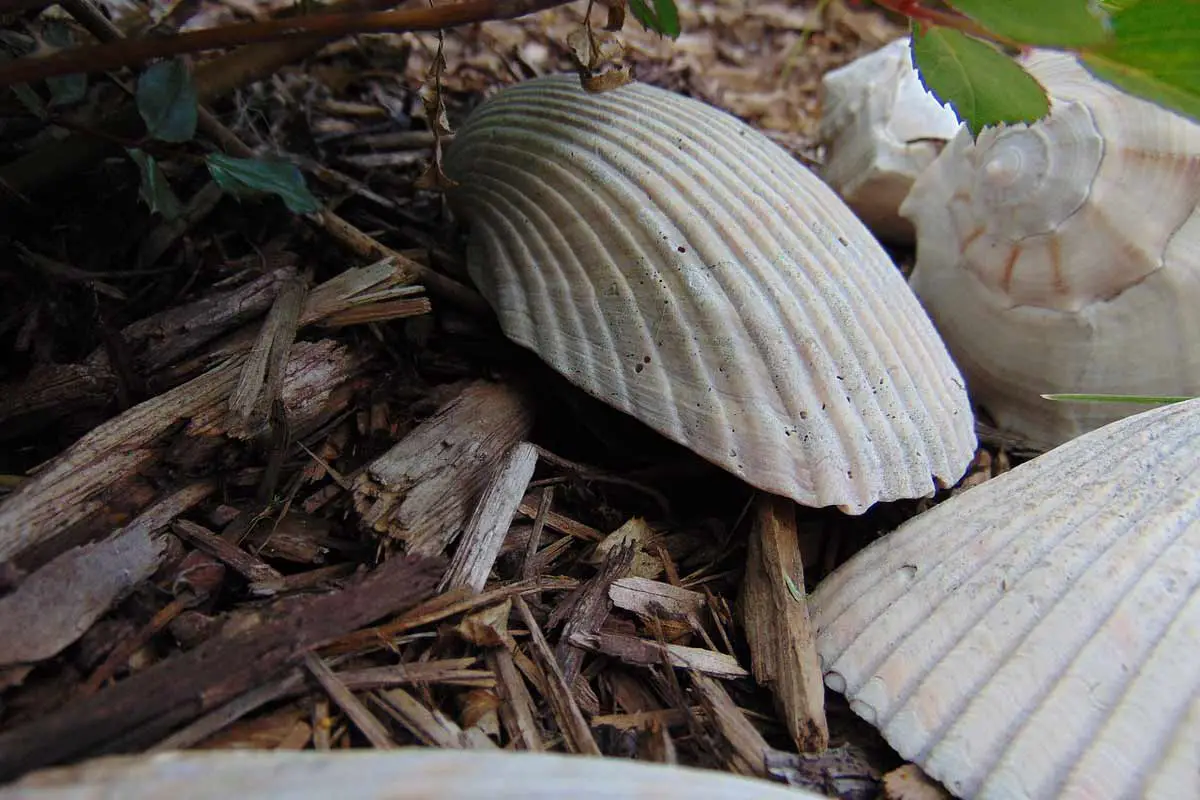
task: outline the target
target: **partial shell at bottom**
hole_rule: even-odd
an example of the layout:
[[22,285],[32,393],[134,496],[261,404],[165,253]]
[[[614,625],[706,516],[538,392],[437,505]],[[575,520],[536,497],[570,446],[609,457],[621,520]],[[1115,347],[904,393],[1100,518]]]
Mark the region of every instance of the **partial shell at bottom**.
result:
[[974,424],[963,381],[926,313],[882,247],[833,190],[765,135],[721,110],[659,88],[636,83],[597,95],[580,89],[578,76],[548,76],[506,87],[476,109],[459,130],[445,160],[446,174],[459,183],[447,196],[469,231],[467,266],[509,338],[532,350],[574,384],[751,484],[809,506],[836,505],[858,514],[875,502],[923,496],[960,478],[975,453]]
[[827,685],[845,694],[858,714],[875,724],[894,748],[960,796],[984,798],[1200,798],[1200,399],[1143,413],[1103,427],[945,502],[863,550],[817,586],[810,600]]
[[34,773],[8,788],[0,788],[0,800],[163,800],[224,800],[231,797],[282,798],[336,798],[348,800],[628,800],[639,797],[660,800],[822,800],[822,795],[720,772],[619,759],[545,753],[409,748],[394,751],[366,750],[334,752],[292,751],[199,751],[171,752],[150,756],[116,756]]

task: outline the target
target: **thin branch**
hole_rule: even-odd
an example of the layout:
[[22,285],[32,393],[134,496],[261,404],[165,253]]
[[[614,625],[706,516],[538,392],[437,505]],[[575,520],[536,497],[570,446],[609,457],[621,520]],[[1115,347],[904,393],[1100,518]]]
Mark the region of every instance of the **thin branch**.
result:
[[288,40],[330,40],[353,34],[387,32],[394,33],[428,31],[468,24],[521,17],[568,3],[573,0],[467,0],[449,5],[418,9],[310,15],[202,29],[164,38],[132,39],[67,50],[47,56],[19,59],[0,66],[0,87],[68,74],[114,70],[143,63],[152,59],[253,43]]

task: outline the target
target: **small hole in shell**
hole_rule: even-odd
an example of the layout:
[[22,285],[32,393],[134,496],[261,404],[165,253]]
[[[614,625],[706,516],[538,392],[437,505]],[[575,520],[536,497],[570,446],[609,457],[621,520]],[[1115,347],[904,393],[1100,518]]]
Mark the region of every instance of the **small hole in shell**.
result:
[[687,248],[686,247],[681,245],[677,247],[677,251],[682,254],[687,252]]
[[644,367],[641,363],[635,365],[635,373],[639,373],[643,372]]

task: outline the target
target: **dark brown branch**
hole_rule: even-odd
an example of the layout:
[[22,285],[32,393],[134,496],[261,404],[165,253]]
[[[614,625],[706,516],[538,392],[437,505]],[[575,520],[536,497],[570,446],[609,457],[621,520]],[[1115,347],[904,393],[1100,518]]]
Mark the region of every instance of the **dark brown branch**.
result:
[[73,73],[107,71],[143,63],[152,59],[246,44],[288,40],[326,40],[352,34],[376,32],[409,32],[428,31],[485,21],[516,18],[572,2],[568,0],[467,0],[458,3],[421,9],[310,15],[202,29],[164,38],[130,39],[63,51],[48,56],[18,59],[0,67],[0,87]]

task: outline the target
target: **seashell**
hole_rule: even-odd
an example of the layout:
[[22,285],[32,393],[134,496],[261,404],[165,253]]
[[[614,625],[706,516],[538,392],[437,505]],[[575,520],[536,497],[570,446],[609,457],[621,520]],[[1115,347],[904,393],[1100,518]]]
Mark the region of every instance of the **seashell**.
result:
[[858,714],[875,725],[902,757],[914,761],[958,796],[980,798],[1200,798],[1200,459],[1200,400],[1191,400],[1116,421],[947,500],[859,552],[817,586],[809,598],[826,685],[845,694]]
[[1038,123],[985,130],[974,144],[964,130],[915,183],[899,212],[913,220],[918,233],[917,262],[910,283],[933,318],[965,376],[974,400],[992,416],[998,427],[1045,449],[1141,409],[1129,404],[1060,403],[1042,399],[1041,394],[1064,392],[1184,395],[1200,393],[1200,183],[1200,125],[1091,77],[1070,55],[1036,50],[1024,64],[1047,89],[1052,101],[1050,116]]
[[412,747],[394,750],[308,751],[176,751],[146,756],[111,756],[74,765],[35,772],[0,791],[0,800],[85,800],[111,798],[126,800],[224,800],[231,797],[340,798],[351,800],[479,800],[485,798],[520,800],[624,800],[631,798],[738,800],[824,800],[822,795],[761,780],[707,770],[634,761],[629,759],[497,750],[444,750]]
[[903,37],[824,75],[821,82],[821,117],[817,134],[826,151],[819,175],[836,190],[861,219],[880,238],[906,245],[914,240],[913,224],[897,212],[917,176],[928,167],[961,126],[955,112],[928,93],[912,63],[909,37]]
[[448,193],[453,207],[470,228],[466,258],[471,276],[496,311],[506,336],[536,353],[574,384],[759,488],[810,506],[836,505],[856,514],[878,501],[922,496],[961,477],[971,459],[975,442],[973,421],[961,379],[927,316],[878,242],[829,187],[763,135],[722,110],[637,82],[599,95],[582,91],[575,76],[549,76],[509,86],[478,107],[458,132],[445,160],[446,173],[460,184]]

